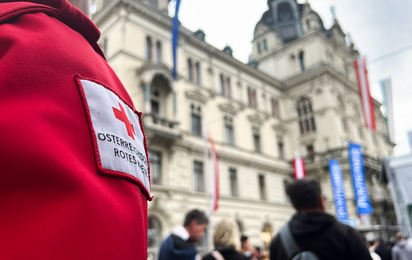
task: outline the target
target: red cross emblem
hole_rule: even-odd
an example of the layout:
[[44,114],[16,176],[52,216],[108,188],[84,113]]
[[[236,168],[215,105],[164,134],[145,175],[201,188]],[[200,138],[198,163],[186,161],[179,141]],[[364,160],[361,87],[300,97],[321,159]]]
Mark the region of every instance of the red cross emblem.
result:
[[122,105],[118,102],[120,109],[121,110],[119,110],[112,106],[114,114],[116,118],[124,123],[126,127],[128,135],[134,140],[135,131],[133,126],[130,122],[128,118]]

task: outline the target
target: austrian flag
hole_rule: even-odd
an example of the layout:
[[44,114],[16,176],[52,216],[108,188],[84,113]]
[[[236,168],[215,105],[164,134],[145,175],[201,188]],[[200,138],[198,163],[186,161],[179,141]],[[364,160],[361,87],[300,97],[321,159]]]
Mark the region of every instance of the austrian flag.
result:
[[99,171],[103,173],[128,179],[144,187],[150,194],[149,167],[145,144],[145,139],[140,122],[141,118],[138,112],[135,111],[115,94],[110,88],[91,80],[79,78],[78,83],[79,89],[83,97],[84,105],[89,122],[91,132],[94,142],[97,164]]
[[366,63],[366,57],[360,57],[353,62],[357,78],[359,92],[362,105],[362,108],[366,127],[370,130],[375,130],[376,126],[374,110],[373,100],[371,96],[369,85],[368,74]]
[[304,160],[302,158],[298,157],[296,157],[293,161],[294,172],[294,176],[296,180],[302,179],[306,177],[305,164]]

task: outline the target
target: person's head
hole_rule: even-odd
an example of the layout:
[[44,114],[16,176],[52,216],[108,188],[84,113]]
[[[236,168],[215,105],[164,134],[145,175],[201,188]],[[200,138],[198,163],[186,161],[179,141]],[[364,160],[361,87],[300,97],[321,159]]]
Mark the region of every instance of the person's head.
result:
[[376,241],[375,245],[378,247],[383,246],[384,242],[382,238],[378,238]]
[[209,221],[207,217],[203,212],[196,209],[187,213],[183,224],[190,236],[190,240],[194,242],[198,242],[205,234],[205,229],[206,229],[209,222]]
[[221,220],[216,227],[215,234],[214,232],[213,240],[215,248],[233,248],[237,250],[241,249],[240,248],[240,246],[239,233],[237,223],[233,220],[229,218],[224,218],[226,219]]
[[249,238],[247,236],[243,235],[242,235],[240,240],[241,244],[241,249],[244,250],[248,250],[250,249],[250,245]]
[[318,211],[325,212],[325,201],[321,191],[320,183],[316,179],[310,178],[304,178],[290,183],[287,187],[287,193],[295,209],[300,213],[306,211]]
[[375,241],[367,241],[366,244],[368,248],[370,248],[374,246],[375,245]]
[[402,233],[401,232],[397,232],[399,233],[396,233],[394,237],[396,241],[399,241],[404,239],[404,237]]

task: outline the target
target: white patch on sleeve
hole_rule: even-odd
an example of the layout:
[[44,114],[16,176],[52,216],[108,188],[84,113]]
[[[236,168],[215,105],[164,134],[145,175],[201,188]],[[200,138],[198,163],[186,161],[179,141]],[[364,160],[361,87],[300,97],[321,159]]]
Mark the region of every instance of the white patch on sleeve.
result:
[[124,173],[132,176],[140,180],[150,193],[149,170],[144,144],[144,136],[141,130],[139,116],[112,91],[99,84],[87,80],[81,79],[80,81],[84,91],[88,106],[100,157],[101,167],[106,170]]

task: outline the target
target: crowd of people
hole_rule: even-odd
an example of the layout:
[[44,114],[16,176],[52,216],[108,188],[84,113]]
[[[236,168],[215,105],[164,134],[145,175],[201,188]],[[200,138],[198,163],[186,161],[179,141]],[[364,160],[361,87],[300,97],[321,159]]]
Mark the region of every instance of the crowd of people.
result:
[[381,237],[375,241],[368,241],[367,244],[373,260],[412,260],[412,246],[407,242],[409,241],[401,232],[397,232],[394,237],[394,241],[384,241]]
[[[273,239],[271,243],[269,256],[270,260],[309,259],[318,259],[385,260],[412,260],[412,252],[408,246],[406,240],[401,233],[395,235],[396,242],[391,250],[380,238],[375,242],[370,241],[365,243],[363,238],[351,227],[341,223],[325,212],[325,200],[318,181],[310,178],[295,181],[288,185],[287,191],[296,212]],[[209,220],[203,212],[196,209],[189,212],[186,216],[183,227],[176,227],[168,238],[162,243],[158,260],[197,260],[202,259],[196,250],[194,243],[199,241],[204,235],[205,230],[209,224]],[[224,218],[216,225],[213,237],[214,250],[202,257],[203,260],[259,260],[263,258],[258,251],[251,246],[247,236],[240,236],[237,224],[233,219]]]

